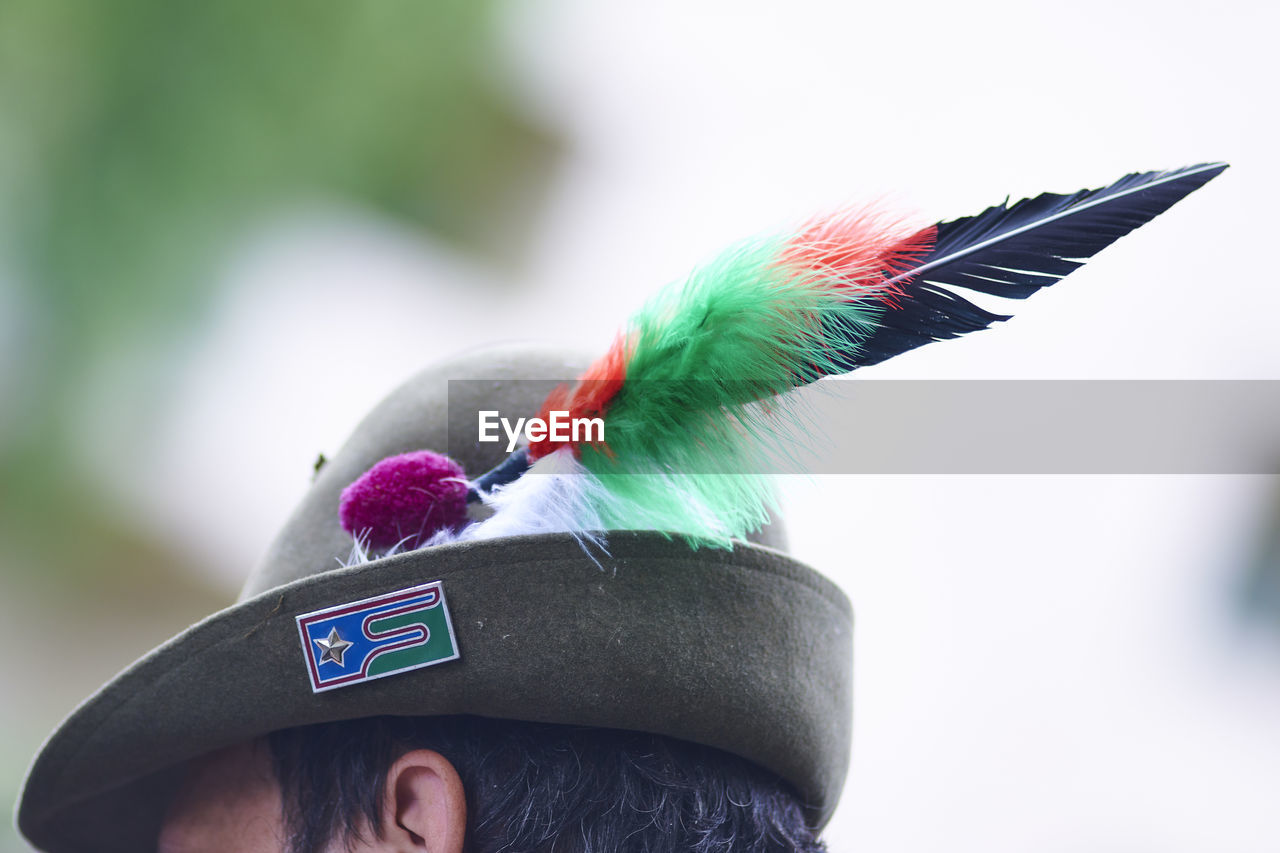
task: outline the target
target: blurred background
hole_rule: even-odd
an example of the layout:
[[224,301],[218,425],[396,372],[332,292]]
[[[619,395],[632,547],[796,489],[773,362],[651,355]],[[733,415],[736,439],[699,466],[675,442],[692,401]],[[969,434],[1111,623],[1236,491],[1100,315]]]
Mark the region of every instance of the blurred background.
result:
[[[0,637],[0,800],[12,804],[26,765],[56,720],[133,658],[226,603],[308,484],[317,454],[334,452],[365,410],[422,364],[478,344],[525,338],[602,349],[632,306],[726,244],[855,200],[884,195],[929,221],[974,213],[1005,198],[1104,185],[1127,172],[1227,159],[1234,168],[988,332],[915,351],[868,371],[868,378],[1280,378],[1280,289],[1262,253],[1272,243],[1280,132],[1274,108],[1276,6],[1245,1],[901,4],[656,2],[606,5],[579,0],[356,3],[3,0],[0,4]],[[900,477],[799,478],[786,484],[794,552],[838,580],[857,609],[855,754],[850,782],[828,836],[832,851],[1277,851],[1280,842],[1280,487],[1269,477]],[[6,826],[0,852],[27,849]]]

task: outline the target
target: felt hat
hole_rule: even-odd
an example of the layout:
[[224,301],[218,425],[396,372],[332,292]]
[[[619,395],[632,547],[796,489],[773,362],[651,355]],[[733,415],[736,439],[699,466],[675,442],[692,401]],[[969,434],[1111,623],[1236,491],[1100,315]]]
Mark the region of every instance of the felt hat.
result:
[[[491,406],[536,412],[545,388],[519,380],[573,378],[586,361],[530,348],[505,348],[471,355],[425,370],[395,391],[367,416],[341,451],[327,463],[248,581],[238,602],[198,623],[137,661],[78,707],[46,741],[28,774],[16,814],[20,830],[35,846],[54,853],[150,851],[182,762],[212,750],[287,727],[377,715],[473,715],[652,732],[725,750],[772,770],[796,788],[816,825],[827,822],[845,780],[850,748],[852,619],[849,601],[832,582],[785,554],[777,524],[731,549],[697,548],[659,531],[610,531],[605,552],[593,551],[568,532],[439,544],[345,566],[353,540],[337,523],[341,492],[377,462],[395,454],[448,447],[469,474],[500,463],[505,447],[458,439],[475,433],[477,410]],[[316,661],[363,653],[346,640],[309,633],[307,618],[327,619],[405,590],[441,594],[448,630],[436,636],[447,647],[431,662],[329,689],[316,681]]]

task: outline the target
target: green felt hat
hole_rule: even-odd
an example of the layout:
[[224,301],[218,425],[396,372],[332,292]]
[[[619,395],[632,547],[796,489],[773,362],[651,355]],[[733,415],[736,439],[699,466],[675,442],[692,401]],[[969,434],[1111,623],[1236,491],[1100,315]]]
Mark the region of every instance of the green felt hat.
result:
[[[418,449],[449,450],[472,477],[502,460],[504,446],[458,440],[476,432],[476,410],[499,403],[504,410],[536,413],[544,389],[520,379],[572,379],[586,361],[526,348],[508,348],[457,359],[419,374],[375,408],[336,457],[326,464],[233,605],[207,618],[143,657],[84,702],[48,739],[29,772],[16,815],[21,832],[37,847],[54,853],[152,851],[167,799],[184,761],[209,751],[291,726],[385,714],[423,716],[459,714],[646,731],[720,748],[758,763],[795,785],[817,825],[826,823],[842,789],[850,754],[852,618],[849,601],[833,583],[785,554],[776,524],[732,550],[694,549],[659,532],[613,532],[607,536],[607,555],[588,551],[570,534],[540,534],[439,545],[344,567],[353,542],[337,523],[340,492],[380,459]],[[437,582],[447,604],[450,650],[438,663],[319,692],[313,688],[299,617]]]

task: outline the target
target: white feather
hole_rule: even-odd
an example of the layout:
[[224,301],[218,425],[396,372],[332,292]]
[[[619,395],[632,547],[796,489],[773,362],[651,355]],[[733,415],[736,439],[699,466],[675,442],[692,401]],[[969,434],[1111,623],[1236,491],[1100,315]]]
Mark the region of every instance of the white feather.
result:
[[[437,546],[453,542],[492,539],[498,537],[568,532],[574,535],[593,559],[592,550],[608,555],[600,515],[592,508],[611,498],[608,491],[577,459],[570,448],[562,448],[540,459],[519,479],[480,496],[493,515],[457,530],[445,529],[434,534],[423,547]],[[352,566],[383,558],[405,550],[401,542],[385,553],[369,550],[365,536],[356,540],[345,565]]]
[[609,496],[606,489],[576,458],[571,449],[566,447],[541,458],[520,478],[481,496],[486,506],[493,510],[493,515],[457,531],[443,530],[434,535],[427,546],[457,541],[477,540],[508,536],[563,532],[573,533],[585,547],[592,546],[604,551],[605,544],[600,517],[591,509]]
[[[493,514],[456,530],[446,529],[438,531],[421,547],[431,547],[457,542],[549,533],[570,533],[576,537],[588,555],[596,559],[594,552],[607,556],[607,543],[601,509],[605,508],[616,517],[629,518],[633,523],[628,529],[659,529],[655,519],[649,519],[642,506],[630,503],[612,492],[577,459],[572,449],[564,447],[539,459],[518,479],[481,495],[482,502]],[[690,526],[699,529],[718,529],[716,520],[708,508],[700,503],[692,493],[684,497]],[[403,541],[384,553],[369,551],[362,537],[356,543],[346,565],[357,565],[405,550]],[[654,488],[679,493],[683,491],[680,478],[657,472],[630,476],[651,478]],[[626,503],[627,512],[619,512],[619,503]],[[684,532],[669,529],[668,533]]]

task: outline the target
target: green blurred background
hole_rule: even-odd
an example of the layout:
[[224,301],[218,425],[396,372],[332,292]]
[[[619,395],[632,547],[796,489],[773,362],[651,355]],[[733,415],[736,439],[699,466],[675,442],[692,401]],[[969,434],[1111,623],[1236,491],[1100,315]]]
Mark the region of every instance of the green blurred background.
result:
[[[5,637],[45,637],[0,664],[4,684],[23,699],[0,703],[0,802],[13,802],[21,772],[49,725],[132,657],[231,599],[233,588],[191,565],[191,557],[123,502],[99,456],[132,457],[154,439],[155,422],[178,394],[192,342],[208,323],[222,271],[236,246],[259,227],[307,206],[330,203],[359,206],[504,269],[518,266],[559,146],[554,134],[515,108],[498,71],[491,2],[318,3],[295,0],[65,2],[61,0],[3,0],[0,9],[0,330],[4,344],[0,369],[0,617]],[[0,850],[25,849],[7,826],[0,833]]]

